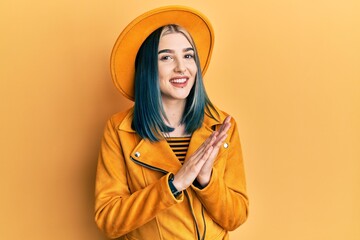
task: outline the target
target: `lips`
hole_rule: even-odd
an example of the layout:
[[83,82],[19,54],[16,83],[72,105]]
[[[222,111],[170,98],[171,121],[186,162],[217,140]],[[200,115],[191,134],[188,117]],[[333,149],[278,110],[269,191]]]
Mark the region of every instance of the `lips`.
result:
[[186,86],[188,82],[188,77],[177,77],[170,79],[170,82],[173,86],[182,88]]

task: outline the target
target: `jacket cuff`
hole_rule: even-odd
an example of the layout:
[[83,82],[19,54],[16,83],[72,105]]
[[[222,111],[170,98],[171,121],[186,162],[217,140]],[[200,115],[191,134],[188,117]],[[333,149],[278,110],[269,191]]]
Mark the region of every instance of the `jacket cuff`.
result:
[[167,205],[173,205],[173,204],[182,202],[184,198],[183,193],[182,193],[177,197],[179,198],[175,198],[172,192],[168,183],[168,180],[170,176],[172,173],[168,173],[163,177],[161,179],[161,187],[162,191],[161,192],[161,200]]
[[209,182],[207,186],[203,187],[196,181],[191,186],[193,190],[201,196],[203,197],[212,198],[212,197],[216,198],[217,197],[217,193],[220,191],[217,190],[219,186],[218,177],[217,172],[215,168],[212,169],[212,174]]

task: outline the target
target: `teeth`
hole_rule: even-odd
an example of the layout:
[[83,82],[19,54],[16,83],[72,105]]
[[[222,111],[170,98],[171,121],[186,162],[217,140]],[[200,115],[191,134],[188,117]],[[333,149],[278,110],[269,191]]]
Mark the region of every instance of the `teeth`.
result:
[[185,83],[186,82],[186,78],[182,78],[178,79],[174,79],[170,80],[170,82],[177,83]]

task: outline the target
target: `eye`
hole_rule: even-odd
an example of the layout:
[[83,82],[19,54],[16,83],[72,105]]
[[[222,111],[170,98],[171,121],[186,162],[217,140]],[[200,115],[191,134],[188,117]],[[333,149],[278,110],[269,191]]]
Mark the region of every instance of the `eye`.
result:
[[187,59],[193,59],[194,57],[194,55],[192,54],[186,54],[184,57]]
[[169,55],[162,55],[164,56],[160,56],[160,60],[163,61],[168,61],[172,60],[172,57]]

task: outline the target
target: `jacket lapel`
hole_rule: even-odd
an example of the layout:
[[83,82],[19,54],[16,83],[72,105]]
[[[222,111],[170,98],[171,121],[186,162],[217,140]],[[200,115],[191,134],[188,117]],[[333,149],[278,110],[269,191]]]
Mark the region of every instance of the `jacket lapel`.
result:
[[158,142],[151,142],[147,140],[142,139],[138,145],[134,149],[131,154],[131,157],[135,160],[140,164],[144,165],[146,167],[156,170],[164,172],[169,172],[176,173],[181,166],[181,164],[165,139]]
[[119,130],[127,132],[134,136],[133,138],[129,137],[129,140],[134,138],[135,144],[133,150],[131,151],[130,158],[137,163],[147,168],[166,173],[167,172],[171,172],[176,173],[181,166],[181,164],[165,139],[158,142],[151,142],[146,139],[141,139],[132,128],[131,126],[133,115],[133,111],[129,111],[127,115],[123,120],[118,127]]

